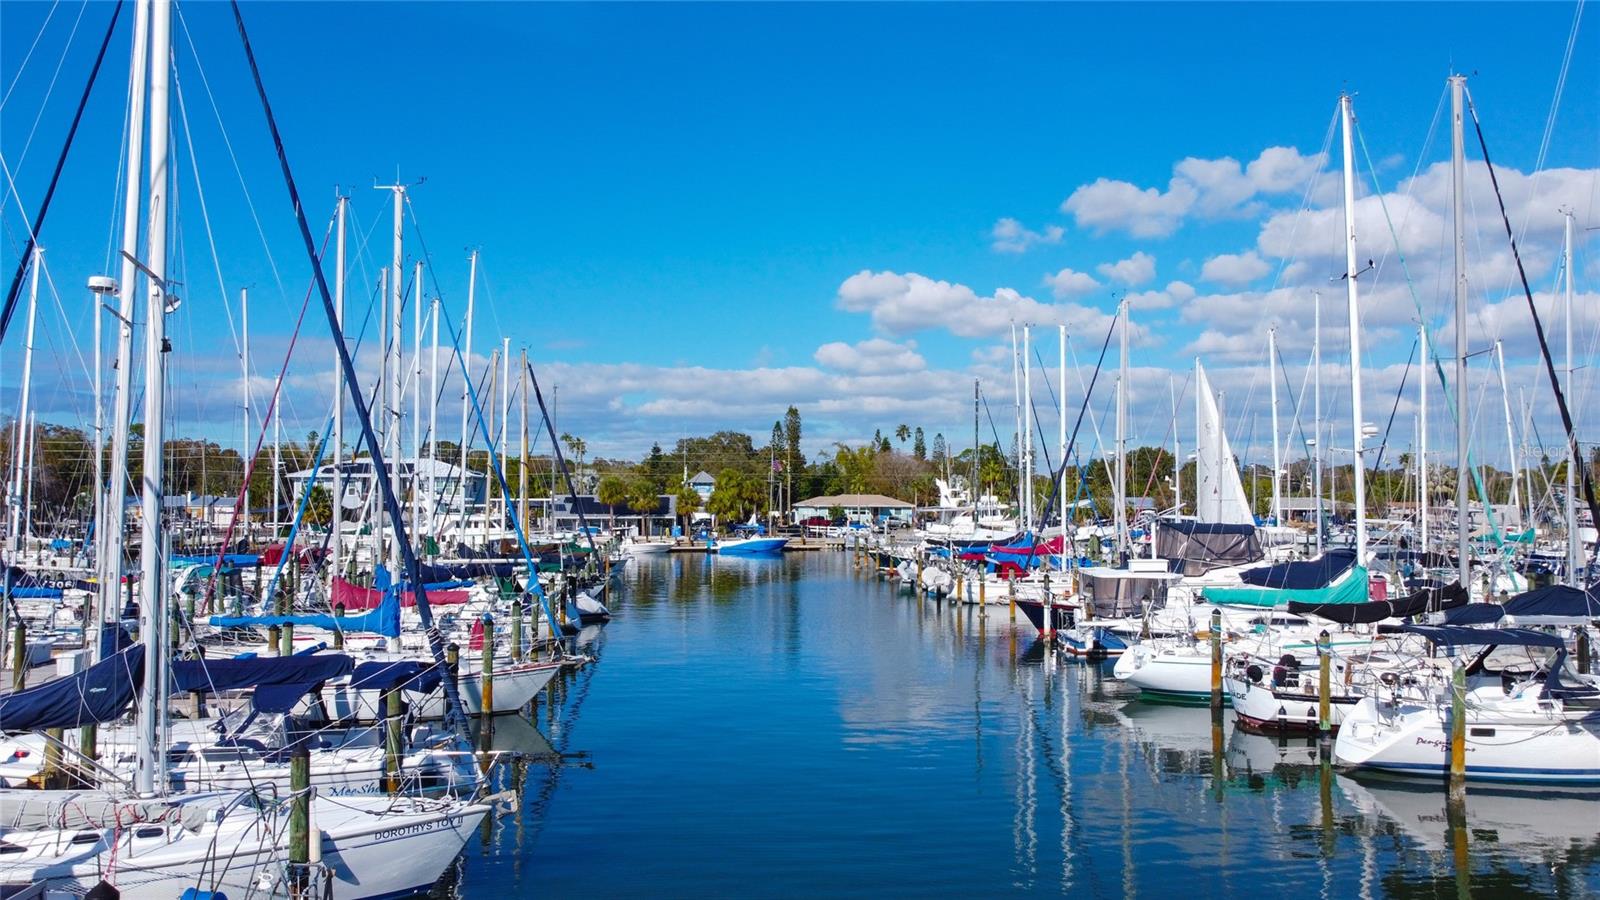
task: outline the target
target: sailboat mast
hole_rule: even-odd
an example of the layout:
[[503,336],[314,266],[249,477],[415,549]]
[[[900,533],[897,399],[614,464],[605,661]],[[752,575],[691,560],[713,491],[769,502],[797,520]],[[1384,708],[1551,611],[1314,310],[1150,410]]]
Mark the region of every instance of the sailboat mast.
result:
[[[1576,442],[1568,439],[1565,487],[1565,519],[1567,535],[1567,579],[1569,584],[1576,586],[1581,584],[1577,576],[1581,558],[1581,540],[1577,523],[1576,490],[1576,469],[1580,462],[1575,453]],[[1572,257],[1573,213],[1570,209],[1564,211],[1565,221],[1563,255],[1566,278],[1564,297],[1565,391],[1571,397],[1573,390],[1573,262]],[[1599,520],[1594,525],[1600,526]]]
[[[345,384],[343,370],[336,356],[334,363],[335,387],[332,448],[330,564],[330,578],[343,575],[342,538],[343,510],[343,437]],[[343,328],[346,285],[346,229],[348,198],[340,196],[337,205],[336,264],[335,277],[335,308],[338,330],[334,340],[344,342]]]
[[[528,460],[529,440],[528,418],[529,406],[529,387],[527,353],[525,346],[521,351],[519,375],[519,390],[521,395],[520,432],[518,487],[519,513],[516,521],[525,534],[527,527]],[[645,521],[641,513],[641,526]],[[642,527],[641,531],[648,530]]]
[[427,493],[428,532],[437,538],[438,522],[438,486],[437,481],[438,437],[439,363],[439,332],[440,298],[435,296],[431,305],[431,342],[429,420],[428,432],[429,438]]
[[1178,410],[1176,402],[1175,379],[1169,374],[1169,395],[1172,411],[1174,504],[1177,514],[1182,515],[1183,501],[1181,482],[1181,471],[1183,459],[1181,453],[1180,430],[1178,426]]
[[[509,401],[511,386],[509,375],[509,337],[503,337],[501,359],[502,367],[500,400],[500,424],[496,446],[496,451],[500,466],[500,482],[505,485],[505,452],[507,437],[507,423],[509,416]],[[503,534],[508,529],[509,499],[502,490],[502,505],[501,528]]]
[[973,512],[973,526],[975,535],[978,522],[979,512],[978,506],[980,494],[980,485],[979,478],[981,470],[980,465],[981,450],[979,421],[980,403],[980,380],[974,379],[974,451],[972,460],[971,481],[969,489]]
[[1354,163],[1352,148],[1353,113],[1350,95],[1341,96],[1345,227],[1346,235],[1346,277],[1351,365],[1351,394],[1352,442],[1357,566],[1365,565],[1367,540],[1365,491],[1365,465],[1363,457],[1364,424],[1362,409],[1360,325],[1358,299],[1355,220]]
[[1429,537],[1428,506],[1429,502],[1427,389],[1430,355],[1426,324],[1418,323],[1419,343],[1423,365],[1422,374],[1419,380],[1418,469],[1418,513],[1420,548],[1424,554],[1429,550]]
[[250,376],[250,364],[251,358],[249,320],[248,287],[240,290],[241,316],[241,355],[240,359],[242,395],[241,408],[243,428],[240,452],[244,480],[243,489],[243,505],[245,517],[245,533],[247,541],[251,538],[252,533],[250,480],[248,476],[254,459],[253,433],[251,427],[252,391]]
[[[162,589],[165,573],[162,534],[164,463],[164,352],[166,303],[167,201],[169,118],[170,0],[153,0],[150,22],[148,223],[146,230],[147,249],[144,264],[147,268],[143,463],[142,478],[140,638],[145,647],[146,676],[141,682],[137,718],[137,763],[134,788],[144,796],[155,792],[158,764],[165,759],[165,747],[159,742],[160,709],[166,698],[163,673],[166,667],[166,601]],[[130,181],[138,178],[130,169]]]
[[1118,386],[1116,400],[1116,490],[1115,523],[1119,556],[1125,555],[1129,549],[1127,510],[1126,457],[1127,409],[1129,366],[1128,360],[1130,319],[1128,301],[1124,298],[1120,305],[1121,322],[1120,327],[1120,357]]
[[[98,565],[98,627],[120,618],[125,532],[125,499],[127,495],[127,460],[132,401],[134,289],[137,270],[133,262],[138,246],[148,64],[150,0],[138,0],[135,5],[135,22],[130,66],[126,156],[127,166],[124,188],[120,276],[117,286],[118,296],[116,370],[112,415],[112,444],[107,475],[107,515],[97,526],[105,531],[104,551]],[[92,648],[96,661],[100,659],[100,640],[95,641]]]
[[468,481],[468,416],[470,408],[474,306],[476,273],[478,253],[474,250],[469,257],[469,282],[467,296],[466,319],[464,327],[464,346],[461,350],[463,362],[462,406],[460,423],[461,429],[459,486],[457,491],[458,513],[458,537],[464,541],[466,536],[466,497]]
[[1068,501],[1066,486],[1066,455],[1067,443],[1066,420],[1067,416],[1066,395],[1066,351],[1067,333],[1065,324],[1058,324],[1058,382],[1060,389],[1058,396],[1059,411],[1058,444],[1058,463],[1061,467],[1058,484],[1058,509],[1061,525],[1061,552],[1057,567],[1066,570],[1067,526],[1066,505]]
[[1457,480],[1456,484],[1458,575],[1461,586],[1470,590],[1468,455],[1469,426],[1467,376],[1467,307],[1464,222],[1464,195],[1463,76],[1450,76],[1449,83],[1451,96],[1452,186],[1454,265],[1457,451]]
[[1023,418],[1022,439],[1019,443],[1019,448],[1022,476],[1024,515],[1024,530],[1031,533],[1034,527],[1033,514],[1032,456],[1034,447],[1033,432],[1031,382],[1031,325],[1025,324],[1023,328],[1023,346],[1022,363],[1023,379],[1022,412]]
[[29,429],[33,349],[35,334],[39,273],[42,266],[43,249],[35,244],[32,255],[27,323],[25,337],[23,370],[20,390],[19,411],[17,415],[12,446],[13,470],[10,501],[10,530],[8,541],[12,564],[16,563],[23,533],[25,458],[31,445],[31,435]]
[[[375,473],[376,477],[386,478],[395,494],[399,495],[399,418],[401,410],[401,345],[403,338],[403,225],[405,186],[396,184],[377,187],[392,191],[392,252],[387,295],[389,304],[387,341],[384,345],[387,401],[383,417],[385,442],[384,451],[388,471]],[[395,562],[401,558],[399,547],[399,522],[390,528],[390,540],[380,548],[387,551],[382,557],[390,571],[395,572]]]
[[1281,461],[1280,452],[1277,383],[1276,350],[1275,336],[1277,328],[1273,327],[1269,331],[1269,373],[1271,413],[1272,449],[1271,509],[1275,524],[1282,525],[1280,483]]
[[1314,291],[1313,361],[1313,397],[1314,403],[1313,422],[1313,492],[1315,496],[1315,549],[1319,556],[1323,551],[1324,516],[1322,484],[1322,463],[1324,446],[1321,410],[1321,376],[1322,372],[1320,346],[1320,292]]
[[422,274],[423,268],[422,263],[419,259],[414,266],[413,313],[413,354],[411,370],[411,452],[412,466],[409,485],[412,500],[411,509],[410,535],[412,540],[420,543],[422,532],[420,525],[421,517],[421,481],[419,474],[421,455],[421,398],[420,387],[422,375]]
[[1522,519],[1522,510],[1520,498],[1519,475],[1516,456],[1516,441],[1509,399],[1502,342],[1496,339],[1495,345],[1498,374],[1501,389],[1510,463],[1510,498],[1512,508],[1516,513],[1520,527],[1525,527],[1527,523]]
[[1023,480],[1020,476],[1021,472],[1022,422],[1022,394],[1016,328],[1014,321],[1011,325],[1011,334],[1013,373],[1014,419],[1014,433],[1018,456],[1016,461],[1018,474],[1017,485],[1017,502],[1019,518],[1026,520],[1025,501],[1023,495]]

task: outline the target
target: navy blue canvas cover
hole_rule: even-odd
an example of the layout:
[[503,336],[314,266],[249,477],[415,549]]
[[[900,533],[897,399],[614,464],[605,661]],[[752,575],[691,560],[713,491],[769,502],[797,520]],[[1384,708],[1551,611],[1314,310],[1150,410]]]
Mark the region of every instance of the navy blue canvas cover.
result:
[[1348,549],[1330,549],[1317,559],[1284,563],[1247,570],[1240,575],[1245,584],[1262,587],[1297,590],[1312,590],[1326,587],[1355,564],[1355,551]]
[[1541,617],[1587,619],[1600,619],[1600,588],[1592,587],[1587,590],[1565,585],[1548,585],[1516,596],[1505,604],[1505,614],[1518,617]]
[[1548,632],[1525,628],[1510,628],[1502,629],[1474,628],[1446,625],[1437,626],[1417,625],[1402,625],[1399,631],[1417,634],[1433,643],[1451,646],[1521,646],[1545,647],[1560,650],[1565,648],[1564,640],[1558,635]]
[[175,660],[172,665],[173,688],[178,692],[197,691],[216,692],[271,685],[316,684],[348,674],[354,669],[354,659],[342,653],[305,656]]
[[53,728],[74,728],[113,721],[121,716],[133,702],[144,673],[145,648],[142,644],[132,646],[74,675],[20,691],[0,696],[0,729],[9,732],[35,731]]
[[378,661],[368,661],[356,666],[350,682],[351,689],[375,690],[382,691],[401,686],[408,691],[425,694],[437,690],[442,680],[442,674],[437,666],[419,661],[407,660],[390,662]]

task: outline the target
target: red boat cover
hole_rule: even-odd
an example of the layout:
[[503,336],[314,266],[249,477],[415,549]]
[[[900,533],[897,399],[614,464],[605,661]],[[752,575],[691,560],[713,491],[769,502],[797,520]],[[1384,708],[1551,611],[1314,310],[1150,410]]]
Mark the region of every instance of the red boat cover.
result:
[[[336,606],[342,603],[347,612],[370,610],[379,607],[383,592],[351,583],[335,576],[332,582],[330,605]],[[428,592],[430,605],[459,605],[468,602],[470,594],[468,590],[437,590]],[[414,592],[404,592],[401,596],[402,607],[414,607],[416,602]]]

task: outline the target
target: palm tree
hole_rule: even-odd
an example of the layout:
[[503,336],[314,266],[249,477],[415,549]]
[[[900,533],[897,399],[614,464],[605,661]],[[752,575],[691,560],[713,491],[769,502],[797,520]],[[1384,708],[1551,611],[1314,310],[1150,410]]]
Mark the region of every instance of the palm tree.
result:
[[898,425],[895,431],[896,439],[903,444],[910,436],[911,431],[908,425],[903,423]]
[[607,505],[610,523],[609,529],[615,531],[615,507],[628,501],[630,493],[628,483],[619,477],[610,474],[601,479],[597,487],[596,499],[600,502]]
[[684,529],[685,535],[689,532],[693,513],[698,510],[701,500],[700,494],[688,484],[684,483],[678,489],[676,496],[677,511],[684,519]]
[[649,524],[647,516],[654,512],[660,506],[660,497],[647,479],[636,479],[629,483],[626,500],[626,504],[630,510],[640,515],[641,519],[641,534],[648,536]]

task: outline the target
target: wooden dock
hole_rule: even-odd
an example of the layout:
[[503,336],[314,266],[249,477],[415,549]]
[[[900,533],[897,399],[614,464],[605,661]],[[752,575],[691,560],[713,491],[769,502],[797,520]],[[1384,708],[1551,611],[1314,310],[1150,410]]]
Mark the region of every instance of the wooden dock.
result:
[[[829,550],[841,550],[845,547],[843,540],[838,538],[805,538],[792,538],[783,548],[783,552],[803,552]],[[669,549],[669,553],[705,553],[714,552],[715,547],[709,547],[703,542],[696,542],[680,537]]]

